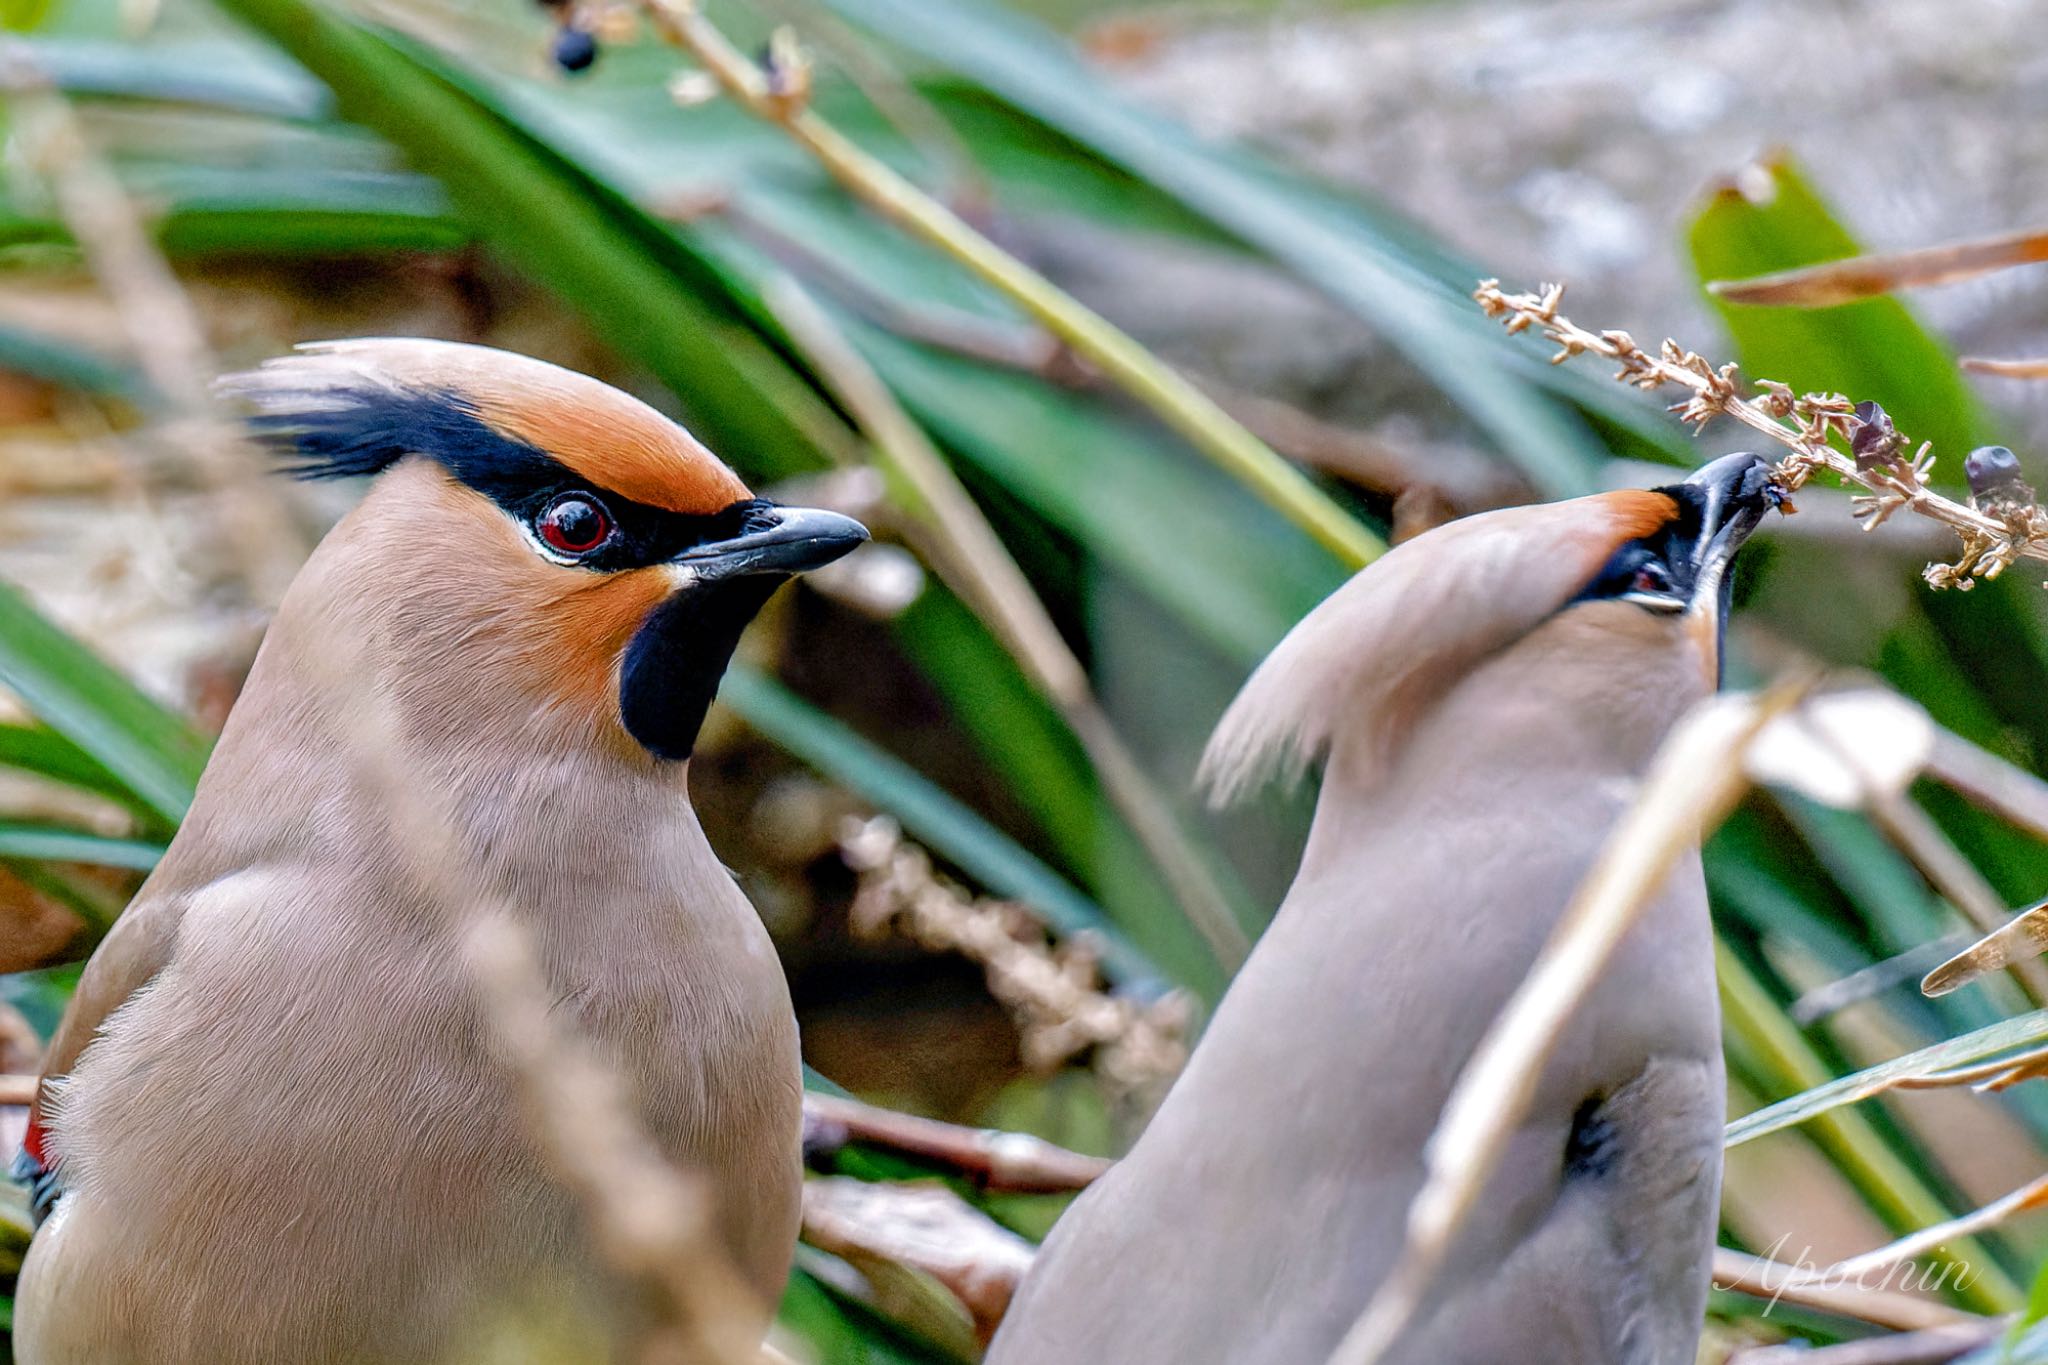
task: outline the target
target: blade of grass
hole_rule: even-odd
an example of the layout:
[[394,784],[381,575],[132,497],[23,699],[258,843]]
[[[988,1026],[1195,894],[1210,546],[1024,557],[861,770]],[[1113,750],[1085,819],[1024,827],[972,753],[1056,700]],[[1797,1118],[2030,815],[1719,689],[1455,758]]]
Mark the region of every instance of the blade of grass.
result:
[[184,817],[204,763],[209,743],[169,710],[152,700],[63,630],[44,617],[13,587],[0,583],[0,683],[15,693],[32,714],[127,787],[146,807],[173,825]]
[[1678,444],[1636,404],[1618,401],[1574,377],[1544,373],[1524,364],[1461,314],[1462,296],[1473,274],[1417,231],[1223,150],[1204,145],[1185,129],[1140,110],[1076,58],[1062,41],[1026,17],[974,0],[932,6],[916,0],[825,0],[831,9],[895,43],[974,79],[1001,98],[1177,200],[1233,238],[1270,257],[1368,322],[1446,393],[1549,495],[1593,492],[1605,453],[1574,415],[1547,397],[1527,376],[1570,388],[1612,420],[1638,430],[1647,445],[1669,450]]
[[161,845],[141,840],[112,838],[65,828],[13,821],[0,821],[0,859],[82,864],[141,871],[151,870],[165,851]]
[[912,836],[996,893],[1028,903],[1063,935],[1090,934],[1099,937],[1103,970],[1122,985],[1161,987],[1163,975],[1109,923],[1101,910],[1038,860],[915,771],[808,704],[763,673],[737,663],[727,673],[719,697],[755,729],[832,779],[894,815]]
[[788,330],[871,441],[876,464],[909,517],[911,536],[926,560],[988,624],[1018,664],[1059,712],[1087,751],[1099,779],[1225,970],[1234,971],[1249,951],[1249,939],[1209,863],[1197,851],[1177,815],[1132,754],[1095,697],[1087,675],[1014,560],[936,448],[818,304],[791,280],[770,289],[769,298]]
[[1385,546],[1295,468],[1279,458],[1200,391],[1119,330],[996,245],[884,163],[866,153],[808,107],[806,98],[778,88],[778,78],[744,57],[690,0],[641,0],[658,33],[701,63],[739,104],[785,130],[853,194],[929,242],[997,288],[1160,417],[1192,445],[1354,568],[1382,553]]
[[[1951,1215],[1914,1170],[1899,1158],[1863,1115],[1828,1104],[1809,1116],[1814,1124],[1812,1138],[1848,1178],[1873,1211],[1898,1234],[1944,1222]],[[1832,1080],[1824,1063],[1741,958],[1717,939],[1717,965],[1725,1027],[1739,1036],[1759,1081],[1796,1098],[1842,1084]],[[1970,1272],[1951,1285],[1965,1306],[1979,1312],[1998,1313],[2013,1310],[2024,1296],[1990,1253],[1973,1239],[1962,1239],[1934,1255],[1943,1264],[1964,1267]]]

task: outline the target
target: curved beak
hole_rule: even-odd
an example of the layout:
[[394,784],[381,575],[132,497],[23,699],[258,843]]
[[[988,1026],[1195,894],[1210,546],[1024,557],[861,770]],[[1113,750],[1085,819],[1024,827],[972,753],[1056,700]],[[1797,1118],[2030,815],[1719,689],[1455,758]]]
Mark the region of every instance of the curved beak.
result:
[[867,528],[854,519],[826,510],[763,503],[748,515],[745,530],[732,538],[692,546],[669,562],[689,571],[699,582],[761,574],[793,575],[814,570],[836,561],[870,538]]

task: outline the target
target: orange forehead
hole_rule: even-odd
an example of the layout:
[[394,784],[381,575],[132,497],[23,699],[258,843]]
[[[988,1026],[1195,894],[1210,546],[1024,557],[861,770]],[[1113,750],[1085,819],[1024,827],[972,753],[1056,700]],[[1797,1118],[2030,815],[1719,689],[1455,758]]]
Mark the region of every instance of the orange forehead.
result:
[[563,392],[497,391],[490,385],[464,395],[480,418],[508,437],[536,447],[591,483],[644,504],[684,514],[713,513],[752,496],[744,483],[719,458],[678,425],[646,405],[606,385],[588,380]]
[[1608,547],[1610,552],[1629,542],[1655,533],[1677,516],[1679,511],[1676,501],[1665,493],[1653,490],[1621,490],[1597,496],[1595,500],[1609,512],[1611,541]]
[[268,367],[253,377],[259,403],[266,388],[280,390],[267,406],[288,412],[326,384],[349,388],[368,379],[390,390],[446,394],[507,438],[532,446],[595,485],[652,507],[687,514],[715,513],[752,495],[730,468],[686,430],[645,403],[588,375],[515,353],[467,344],[408,338],[378,338],[316,344],[281,366]]

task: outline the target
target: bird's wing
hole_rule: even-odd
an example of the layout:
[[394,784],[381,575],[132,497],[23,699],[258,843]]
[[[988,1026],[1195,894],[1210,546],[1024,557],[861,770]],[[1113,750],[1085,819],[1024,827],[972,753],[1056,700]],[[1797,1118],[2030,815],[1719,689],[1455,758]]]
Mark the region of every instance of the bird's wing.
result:
[[49,1047],[14,1176],[29,1186],[37,1222],[46,1216],[59,1191],[55,1159],[45,1146],[47,1110],[53,1083],[68,1074],[109,1017],[164,968],[172,956],[189,898],[181,894],[151,896],[145,892],[126,909],[89,961]]

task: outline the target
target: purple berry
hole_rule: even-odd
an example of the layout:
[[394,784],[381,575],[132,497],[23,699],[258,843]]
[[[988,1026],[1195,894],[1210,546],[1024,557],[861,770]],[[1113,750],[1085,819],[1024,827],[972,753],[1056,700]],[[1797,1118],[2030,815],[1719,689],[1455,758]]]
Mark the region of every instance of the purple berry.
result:
[[587,31],[571,26],[565,26],[557,33],[552,50],[553,59],[563,70],[573,73],[584,71],[591,67],[597,57],[598,49],[594,36]]
[[2011,449],[2001,446],[1985,446],[1972,451],[1964,460],[1964,469],[1972,495],[1980,497],[2025,486],[2019,461]]

